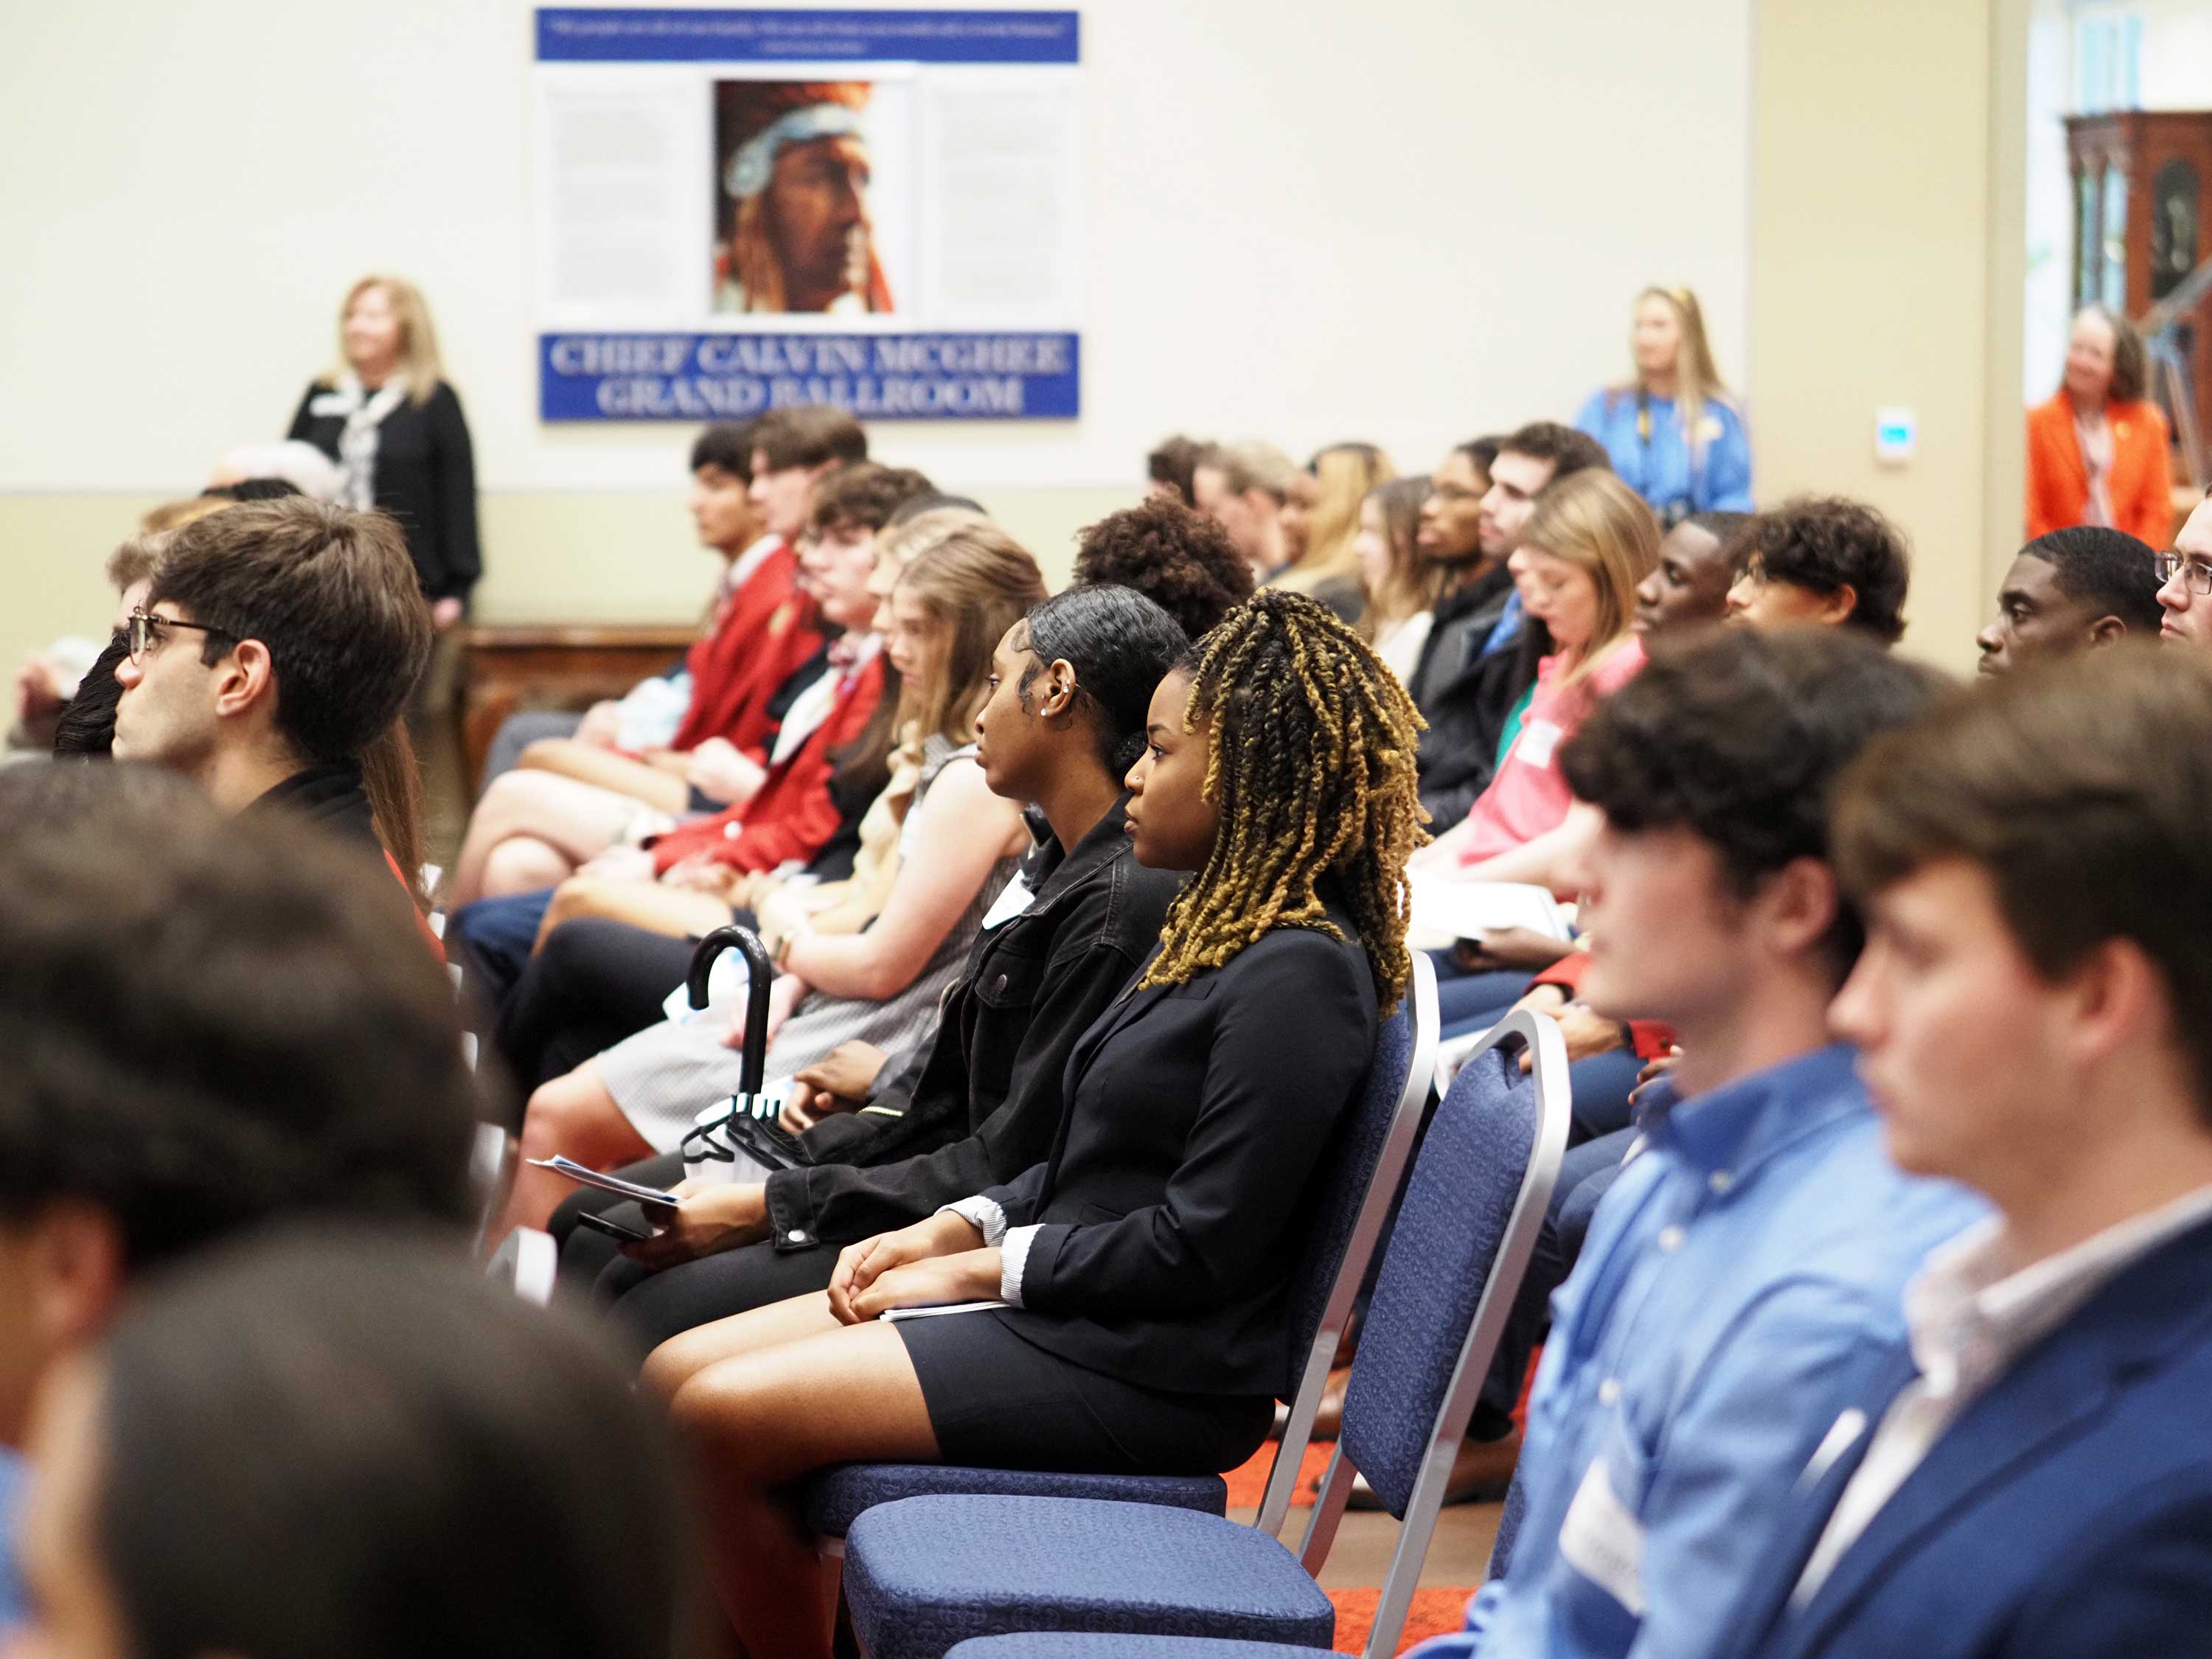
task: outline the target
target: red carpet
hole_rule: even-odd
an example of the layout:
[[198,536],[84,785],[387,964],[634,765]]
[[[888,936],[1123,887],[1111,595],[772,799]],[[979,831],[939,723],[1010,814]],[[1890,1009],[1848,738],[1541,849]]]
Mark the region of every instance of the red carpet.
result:
[[[1462,1629],[1466,1604],[1474,1593],[1473,1587],[1436,1587],[1417,1588],[1396,1652],[1402,1653],[1421,1640]],[[1359,1653],[1370,1632],[1379,1595],[1377,1588],[1335,1589],[1328,1592],[1337,1610],[1335,1650],[1340,1653]]]
[[[1438,1586],[1417,1589],[1398,1651],[1401,1652],[1428,1637],[1459,1630],[1472,1587]],[[1379,1594],[1379,1587],[1334,1589],[1328,1592],[1337,1610],[1336,1651],[1359,1653],[1369,1635]],[[1277,1446],[1271,1440],[1248,1463],[1225,1476],[1231,1509],[1257,1509]],[[1334,1449],[1334,1442],[1315,1442],[1307,1447],[1293,1500],[1294,1504],[1311,1504],[1316,1495],[1320,1479]],[[1300,1522],[1294,1519],[1289,1529],[1294,1538]]]

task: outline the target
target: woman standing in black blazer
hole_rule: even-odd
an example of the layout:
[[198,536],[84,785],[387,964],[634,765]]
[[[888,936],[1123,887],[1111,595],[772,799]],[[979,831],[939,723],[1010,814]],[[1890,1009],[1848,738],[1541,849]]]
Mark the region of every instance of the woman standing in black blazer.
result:
[[472,448],[459,398],[444,379],[429,313],[417,289],[395,276],[370,276],[359,280],[348,293],[339,319],[343,368],[312,383],[295,414],[288,436],[310,442],[337,463],[345,477],[347,505],[391,512],[403,528],[438,631],[444,635],[460,620],[481,569]]
[[[1286,1361],[1291,1243],[1324,1148],[1364,1086],[1381,1019],[1400,1000],[1410,971],[1399,900],[1406,859],[1422,839],[1413,766],[1419,720],[1398,682],[1352,631],[1306,597],[1270,590],[1235,611],[1163,681],[1152,700],[1146,752],[1129,775],[1128,823],[1139,863],[1197,872],[1170,910],[1158,952],[1072,1052],[1061,1121],[1048,1158],[1011,1184],[845,1251],[829,1294],[798,1297],[689,1332],[657,1349],[646,1370],[701,1459],[718,1591],[746,1652],[827,1656],[831,1635],[815,1553],[787,1495],[794,1480],[836,1462],[882,1460],[1151,1473],[1221,1472],[1242,1462],[1263,1440]],[[884,1310],[973,1301],[1006,1304],[891,1323]]]

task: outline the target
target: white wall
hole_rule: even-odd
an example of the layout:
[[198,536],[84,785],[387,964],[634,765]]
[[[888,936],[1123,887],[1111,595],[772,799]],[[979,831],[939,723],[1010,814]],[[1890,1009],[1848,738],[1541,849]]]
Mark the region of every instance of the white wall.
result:
[[[1750,0],[1115,0],[1085,9],[1087,295],[1085,417],[1072,424],[882,427],[878,450],[968,489],[1095,489],[1133,482],[1143,450],[1170,428],[1226,437],[1261,433],[1299,453],[1338,437],[1375,438],[1417,466],[1472,432],[1554,413],[1623,369],[1628,298],[1646,280],[1687,281],[1704,295],[1724,371],[1744,380]],[[76,0],[16,9],[9,26],[0,155],[0,493],[182,491],[231,443],[279,433],[307,377],[327,360],[337,298],[362,270],[393,268],[424,287],[476,433],[488,492],[667,488],[679,473],[688,428],[550,428],[536,422],[528,210],[531,8],[522,0]]]

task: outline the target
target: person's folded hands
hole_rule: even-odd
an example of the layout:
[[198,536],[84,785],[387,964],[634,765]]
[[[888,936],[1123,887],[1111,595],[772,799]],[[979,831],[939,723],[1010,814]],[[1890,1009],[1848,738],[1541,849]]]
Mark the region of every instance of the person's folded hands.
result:
[[[944,1211],[908,1227],[881,1234],[847,1247],[841,1254],[828,1291],[832,1312],[844,1323],[856,1323],[876,1316],[855,1311],[854,1298],[866,1291],[881,1275],[908,1264],[976,1250],[983,1243],[981,1231],[960,1215]],[[991,1295],[997,1293],[994,1279]]]
[[848,1299],[856,1321],[877,1318],[889,1310],[999,1299],[1001,1283],[1001,1252],[995,1247],[988,1247],[906,1264],[878,1274],[867,1287]]

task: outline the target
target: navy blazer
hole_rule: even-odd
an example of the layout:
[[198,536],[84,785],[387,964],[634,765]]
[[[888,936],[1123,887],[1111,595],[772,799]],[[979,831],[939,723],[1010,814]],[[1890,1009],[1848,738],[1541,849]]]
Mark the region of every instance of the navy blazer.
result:
[[1066,1103],[1048,1160],[990,1193],[1012,1225],[1039,1225],[1021,1276],[1023,1307],[996,1315],[1031,1343],[1089,1369],[1156,1389],[1192,1393],[1271,1397],[1284,1389],[1291,1281],[1309,1188],[1340,1120],[1358,1103],[1381,1024],[1372,971],[1350,913],[1331,902],[1327,914],[1343,937],[1293,926],[1273,928],[1225,963],[1178,986],[1134,990],[1110,1006],[1073,1048],[1062,1093]]
[[1855,1376],[1838,1379],[1838,1410],[1863,1413],[1864,1427],[1829,1468],[1809,1474],[1780,1524],[1743,1627],[1759,1659],[2198,1659],[2212,1655],[2212,1223],[2197,1226],[2128,1267],[1970,1403],[1844,1553],[1805,1608],[1790,1609],[1790,1593],[1888,1404],[1916,1373],[1909,1354],[1891,1347],[1872,1352]]

